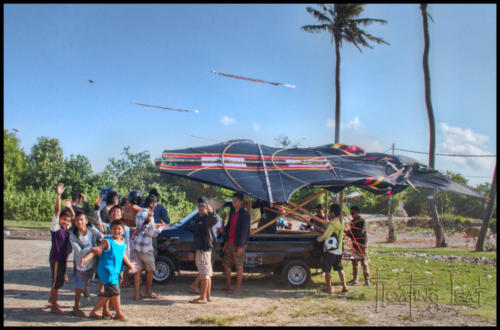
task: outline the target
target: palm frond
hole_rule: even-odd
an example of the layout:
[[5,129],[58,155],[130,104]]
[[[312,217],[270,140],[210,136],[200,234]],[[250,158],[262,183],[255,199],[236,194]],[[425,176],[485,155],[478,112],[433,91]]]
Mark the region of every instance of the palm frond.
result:
[[359,23],[365,26],[366,26],[373,23],[378,22],[376,23],[386,24],[387,22],[386,20],[380,19],[367,18],[364,18],[360,19],[353,19],[354,22]]
[[330,25],[328,24],[324,24],[320,25],[306,25],[301,27],[304,31],[312,33],[318,33],[324,31],[330,31]]
[[312,14],[318,21],[323,22],[328,22],[332,24],[333,24],[333,21],[331,19],[321,12],[313,8],[309,7],[306,8],[306,9],[308,13]]

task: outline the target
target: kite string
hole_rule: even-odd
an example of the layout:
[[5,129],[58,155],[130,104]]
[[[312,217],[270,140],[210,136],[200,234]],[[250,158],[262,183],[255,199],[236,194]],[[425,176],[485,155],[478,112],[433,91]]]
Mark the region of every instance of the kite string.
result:
[[235,180],[230,174],[227,168],[226,167],[224,160],[224,156],[227,150],[232,146],[240,142],[236,141],[229,144],[225,148],[222,152],[221,155],[221,160],[222,166],[226,174],[235,185],[239,188],[246,193],[251,196],[252,194],[250,193],[239,184],[235,181]]

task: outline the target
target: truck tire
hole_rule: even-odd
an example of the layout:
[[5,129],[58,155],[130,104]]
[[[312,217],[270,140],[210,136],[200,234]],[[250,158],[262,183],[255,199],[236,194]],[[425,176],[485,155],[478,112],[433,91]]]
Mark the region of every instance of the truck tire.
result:
[[167,284],[174,275],[175,270],[175,266],[173,262],[170,257],[164,256],[159,256],[155,262],[155,271],[153,275],[153,281],[156,283]]
[[311,276],[310,269],[309,265],[305,262],[301,260],[291,260],[285,264],[282,270],[281,277],[282,281],[293,287],[301,287],[306,285],[309,281]]

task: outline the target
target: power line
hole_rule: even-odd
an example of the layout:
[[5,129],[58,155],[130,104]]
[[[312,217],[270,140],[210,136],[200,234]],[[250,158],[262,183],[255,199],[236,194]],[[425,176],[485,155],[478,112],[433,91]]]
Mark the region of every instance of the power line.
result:
[[[445,154],[435,153],[436,156],[440,156],[457,157],[495,157],[496,159],[496,155],[460,155],[454,154],[456,155],[450,154]],[[413,153],[424,154],[428,155],[430,153],[426,152],[414,151],[410,150],[395,148],[395,150]]]

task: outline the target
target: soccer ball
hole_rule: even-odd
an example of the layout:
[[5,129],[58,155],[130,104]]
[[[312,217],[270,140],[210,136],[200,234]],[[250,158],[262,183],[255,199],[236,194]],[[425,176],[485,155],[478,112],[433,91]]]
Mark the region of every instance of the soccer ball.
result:
[[334,250],[338,248],[338,241],[336,236],[334,235],[333,235],[325,241],[325,246],[328,251]]

